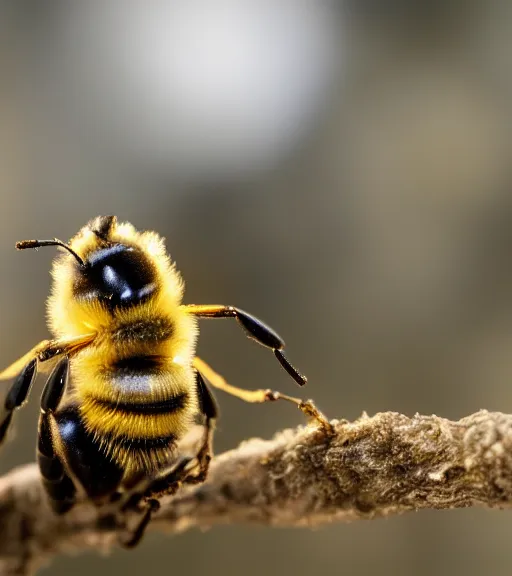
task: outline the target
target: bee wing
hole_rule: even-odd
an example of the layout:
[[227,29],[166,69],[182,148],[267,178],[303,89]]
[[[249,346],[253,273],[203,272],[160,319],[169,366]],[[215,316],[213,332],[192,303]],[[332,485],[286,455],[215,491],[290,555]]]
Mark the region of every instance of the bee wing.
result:
[[62,355],[72,355],[92,342],[96,335],[92,333],[67,339],[49,340],[43,340],[35,346],[28,352],[0,373],[0,380],[4,380],[11,379],[18,375],[21,371],[32,358],[37,357],[39,361],[38,364],[38,373],[43,373],[48,372],[52,365],[52,363],[48,361]]

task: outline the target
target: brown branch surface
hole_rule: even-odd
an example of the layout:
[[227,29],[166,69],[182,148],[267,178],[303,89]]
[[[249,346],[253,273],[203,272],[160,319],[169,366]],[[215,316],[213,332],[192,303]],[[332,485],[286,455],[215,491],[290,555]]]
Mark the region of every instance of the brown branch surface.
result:
[[[315,526],[329,522],[371,518],[426,508],[440,509],[482,505],[494,508],[510,507],[512,500],[512,415],[482,411],[454,423],[435,416],[416,416],[411,418],[395,413],[382,413],[370,418],[364,415],[355,422],[335,421],[332,436],[313,425],[279,433],[271,440],[252,439],[214,459],[206,484],[180,490],[175,497],[164,501],[150,528],[174,533],[189,529],[232,523],[278,526]],[[117,542],[114,534],[98,527],[97,513],[90,505],[80,504],[63,517],[55,517],[48,508],[35,465],[29,465],[13,471],[0,479],[0,575],[28,575],[55,555],[89,549],[107,549]]]

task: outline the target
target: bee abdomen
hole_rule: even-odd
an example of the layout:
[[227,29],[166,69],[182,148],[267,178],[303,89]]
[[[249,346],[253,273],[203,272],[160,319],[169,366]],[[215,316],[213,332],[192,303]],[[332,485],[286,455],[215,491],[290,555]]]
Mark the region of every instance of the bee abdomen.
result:
[[191,376],[187,367],[175,365],[164,356],[140,354],[126,357],[99,366],[94,377],[86,378],[83,371],[78,374],[76,392],[81,412],[88,430],[95,436],[118,463],[123,463],[132,458],[126,454],[139,454],[138,443],[142,446],[147,446],[149,452],[163,458],[175,443],[182,438],[194,423],[198,408],[198,399],[194,388],[187,385]]

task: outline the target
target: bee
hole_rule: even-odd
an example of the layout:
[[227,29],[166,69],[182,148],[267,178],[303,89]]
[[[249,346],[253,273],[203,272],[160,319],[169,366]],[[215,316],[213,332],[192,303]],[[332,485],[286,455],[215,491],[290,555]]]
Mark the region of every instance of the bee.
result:
[[[307,379],[290,364],[283,351],[284,343],[279,335],[257,318],[234,306],[182,304],[184,282],[167,254],[163,239],[153,231],[138,232],[130,223],[118,223],[116,216],[99,216],[87,224],[67,244],[57,239],[20,241],[15,246],[22,249],[56,246],[64,250],[54,262],[52,290],[47,303],[48,326],[53,338],[41,342],[0,374],[0,379],[15,378],[6,396],[0,415],[0,445],[4,441],[15,410],[25,404],[37,372],[49,373],[41,397],[38,431],[37,460],[50,505],[57,514],[64,514],[72,508],[81,496],[99,506],[116,506],[116,512],[137,511],[137,524],[120,543],[131,548],[139,542],[162,494],[173,494],[182,484],[204,482],[212,455],[213,432],[218,414],[216,402],[206,382],[247,402],[286,401],[294,403],[308,416],[327,426],[327,421],[312,403],[269,390],[246,390],[230,385],[195,353],[199,318],[235,318],[249,337],[272,351],[283,368],[302,387]],[[179,443],[199,420],[203,431],[194,456],[180,457]]]

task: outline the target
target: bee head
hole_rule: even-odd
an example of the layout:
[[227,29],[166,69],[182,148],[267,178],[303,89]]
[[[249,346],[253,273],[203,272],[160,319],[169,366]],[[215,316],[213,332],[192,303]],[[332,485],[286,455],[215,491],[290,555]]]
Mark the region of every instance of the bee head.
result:
[[78,264],[75,269],[73,288],[73,295],[79,300],[98,300],[111,310],[116,308],[133,306],[146,301],[155,292],[157,276],[154,266],[147,254],[138,246],[121,238],[116,238],[116,232],[117,220],[115,216],[99,216],[88,224],[89,230],[93,232],[92,243],[88,249],[82,265]]
[[58,239],[21,241],[15,245],[19,250],[47,246],[58,246],[64,248],[70,255],[59,261],[63,265],[57,265],[56,277],[65,283],[71,278],[72,285],[71,296],[79,301],[99,301],[110,310],[121,307],[127,307],[139,304],[149,299],[156,290],[158,274],[148,250],[144,250],[144,245],[136,241],[139,237],[131,225],[125,225],[125,234],[119,234],[117,230],[117,220],[115,216],[99,216],[86,225],[78,235],[67,244]]

